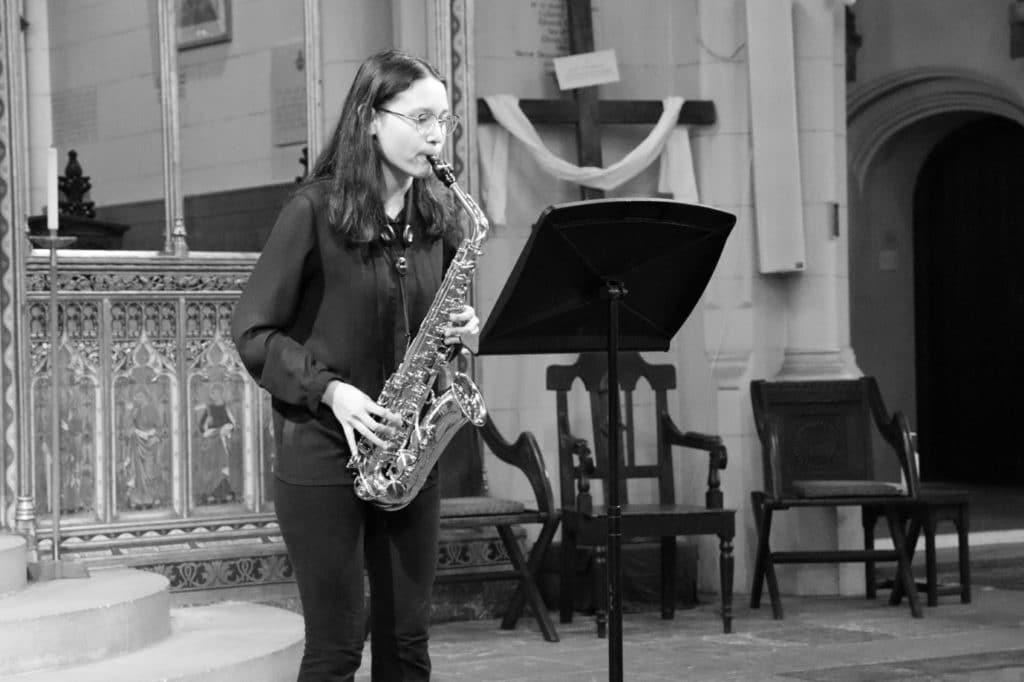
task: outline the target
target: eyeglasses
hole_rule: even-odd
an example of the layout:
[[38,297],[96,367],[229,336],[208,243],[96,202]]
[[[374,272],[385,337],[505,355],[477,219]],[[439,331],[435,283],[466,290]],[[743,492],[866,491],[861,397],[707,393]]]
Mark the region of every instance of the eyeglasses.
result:
[[444,135],[449,135],[458,127],[460,120],[458,116],[453,114],[447,114],[440,117],[428,112],[422,113],[416,116],[411,116],[384,108],[378,106],[377,110],[383,112],[391,114],[410,121],[421,135],[427,135],[433,128],[437,124]]

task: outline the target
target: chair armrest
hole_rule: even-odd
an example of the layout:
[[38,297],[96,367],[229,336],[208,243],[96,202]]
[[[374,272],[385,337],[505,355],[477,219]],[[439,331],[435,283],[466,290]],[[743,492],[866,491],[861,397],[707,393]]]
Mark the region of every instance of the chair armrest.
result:
[[588,441],[586,439],[577,437],[567,431],[561,435],[562,445],[565,449],[579,460],[580,464],[580,471],[582,476],[589,477],[593,475],[596,469]]
[[776,419],[766,417],[760,421],[759,435],[762,445],[763,466],[765,474],[766,495],[774,501],[780,500],[782,496],[781,460],[779,426]]
[[910,497],[917,498],[919,491],[919,476],[915,454],[915,447],[912,433],[909,426],[909,422],[901,411],[897,411],[890,417],[884,405],[877,383],[873,378],[869,378],[868,398],[871,411],[876,427],[883,437],[894,450],[898,458],[907,486],[907,492]]
[[706,493],[706,506],[710,509],[722,509],[724,503],[719,472],[726,468],[728,460],[727,451],[720,436],[690,431],[682,432],[674,423],[667,411],[663,411],[660,415],[659,423],[662,440],[668,447],[676,445],[707,452],[709,457],[708,489]]
[[507,441],[498,430],[489,415],[483,426],[479,427],[484,441],[490,449],[500,460],[517,468],[527,477],[536,499],[538,511],[549,514],[555,513],[555,506],[553,492],[541,451],[533,434],[528,431],[522,432],[514,442]]
[[564,450],[580,463],[576,469],[578,476],[576,483],[577,487],[577,493],[575,497],[575,510],[587,516],[593,513],[593,505],[590,480],[596,472],[596,465],[588,441],[582,438],[576,437],[566,430],[560,436]]
[[721,436],[691,431],[683,432],[675,425],[671,417],[666,411],[661,414],[660,424],[665,442],[669,445],[677,445],[693,449],[705,451],[709,453],[711,468],[723,470],[727,467],[727,452]]
[[896,451],[907,486],[907,494],[914,498],[918,497],[919,491],[919,474],[917,466],[913,436],[907,419],[903,413],[898,411],[894,413],[889,423],[877,425],[880,431],[885,439]]

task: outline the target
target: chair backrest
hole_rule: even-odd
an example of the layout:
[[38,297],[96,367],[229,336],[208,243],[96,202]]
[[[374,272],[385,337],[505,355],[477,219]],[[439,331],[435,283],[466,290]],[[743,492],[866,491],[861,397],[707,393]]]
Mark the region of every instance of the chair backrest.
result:
[[[637,352],[620,352],[617,369],[620,390],[620,460],[619,499],[622,504],[629,504],[628,481],[640,479],[657,480],[659,503],[675,504],[672,459],[667,449],[659,444],[655,463],[643,464],[637,462],[637,429],[649,429],[648,433],[657,434],[657,417],[667,410],[667,391],[676,387],[675,367],[668,365],[648,364]],[[574,486],[580,474],[567,435],[587,437],[586,433],[573,433],[570,421],[569,394],[576,380],[581,380],[588,394],[594,438],[593,449],[595,469],[587,475],[593,480],[606,480],[609,468],[607,355],[603,353],[583,353],[572,365],[552,365],[547,368],[547,388],[556,392],[557,425],[559,440],[559,466],[562,507],[569,506],[576,497]],[[635,403],[635,394],[641,379],[649,385],[655,400],[654,411],[649,424],[639,425],[636,420],[638,413]]]
[[[910,431],[901,412],[890,417],[886,411],[875,379],[870,376],[852,380],[804,381],[752,381],[751,397],[757,430],[762,446],[766,495],[773,499],[806,497],[806,491],[799,488],[808,482],[890,482],[902,473],[906,494],[916,497],[919,486]],[[875,428],[887,446],[875,451]]]

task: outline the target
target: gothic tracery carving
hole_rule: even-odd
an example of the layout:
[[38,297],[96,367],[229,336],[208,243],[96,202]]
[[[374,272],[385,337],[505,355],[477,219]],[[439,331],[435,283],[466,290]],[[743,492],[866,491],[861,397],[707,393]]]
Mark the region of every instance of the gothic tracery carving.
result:
[[[60,291],[83,291],[97,292],[120,291],[239,291],[245,286],[246,277],[233,273],[201,272],[171,273],[113,272],[89,272],[80,271],[58,273],[58,287]],[[32,271],[27,278],[27,291],[32,292],[49,292],[49,275],[42,271]]]

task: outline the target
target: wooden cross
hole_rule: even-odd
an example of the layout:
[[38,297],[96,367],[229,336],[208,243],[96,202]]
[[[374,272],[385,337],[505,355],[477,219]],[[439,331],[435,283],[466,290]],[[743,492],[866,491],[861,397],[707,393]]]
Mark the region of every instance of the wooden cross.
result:
[[[575,125],[576,129],[577,149],[580,165],[602,167],[602,156],[600,130],[601,125],[626,124],[655,124],[664,110],[661,101],[633,100],[600,101],[595,86],[575,89],[572,99],[524,99],[519,101],[520,110],[535,124]],[[594,45],[591,0],[567,0],[570,29],[570,52],[574,54],[594,51]],[[678,119],[679,124],[696,125],[710,125],[716,122],[715,102],[708,100],[689,100],[684,103]],[[496,123],[490,108],[483,99],[478,99],[478,123]],[[581,186],[581,198],[585,200],[599,198],[605,194],[600,190]]]

